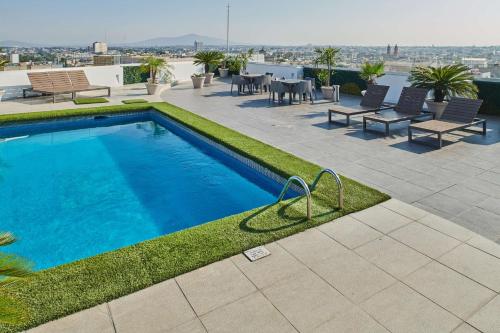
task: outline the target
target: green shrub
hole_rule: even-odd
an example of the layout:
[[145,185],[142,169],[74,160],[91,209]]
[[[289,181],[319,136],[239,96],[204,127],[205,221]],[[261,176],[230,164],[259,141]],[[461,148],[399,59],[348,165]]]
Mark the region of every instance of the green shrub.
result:
[[147,82],[147,80],[149,76],[149,71],[146,72],[142,70],[140,66],[126,66],[124,67],[123,68],[123,79],[124,85],[130,84],[141,83]]

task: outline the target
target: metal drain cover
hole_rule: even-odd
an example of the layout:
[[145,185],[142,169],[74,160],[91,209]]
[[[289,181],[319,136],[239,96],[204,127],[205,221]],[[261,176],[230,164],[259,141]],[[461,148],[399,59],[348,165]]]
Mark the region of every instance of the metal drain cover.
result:
[[263,246],[260,246],[244,251],[244,255],[251,261],[253,262],[257,260],[261,259],[271,254],[272,253]]

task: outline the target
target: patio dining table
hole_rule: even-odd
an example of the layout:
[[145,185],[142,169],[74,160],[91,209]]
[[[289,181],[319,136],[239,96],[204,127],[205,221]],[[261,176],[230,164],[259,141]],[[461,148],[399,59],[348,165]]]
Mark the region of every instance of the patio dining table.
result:
[[253,93],[254,82],[256,78],[264,76],[263,74],[243,74],[241,75],[248,83],[249,81],[249,88],[250,94],[254,94]]
[[303,80],[293,79],[286,79],[284,80],[279,80],[286,88],[289,94],[289,104],[291,105],[293,101],[292,94],[294,89],[292,89],[302,81]]

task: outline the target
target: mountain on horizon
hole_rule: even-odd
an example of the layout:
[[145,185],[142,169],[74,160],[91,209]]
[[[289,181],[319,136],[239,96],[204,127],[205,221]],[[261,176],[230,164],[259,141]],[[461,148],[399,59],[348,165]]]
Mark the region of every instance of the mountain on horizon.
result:
[[36,47],[42,47],[45,45],[28,42],[19,41],[13,40],[6,40],[4,41],[0,41],[0,48],[3,47],[19,47],[23,48]]
[[196,40],[197,41],[201,42],[205,45],[215,46],[219,46],[226,45],[226,40],[223,39],[206,36],[195,34],[188,34],[175,37],[161,37],[134,42],[122,43],[114,43],[110,46],[118,46],[141,47],[155,47],[178,46],[192,46]]

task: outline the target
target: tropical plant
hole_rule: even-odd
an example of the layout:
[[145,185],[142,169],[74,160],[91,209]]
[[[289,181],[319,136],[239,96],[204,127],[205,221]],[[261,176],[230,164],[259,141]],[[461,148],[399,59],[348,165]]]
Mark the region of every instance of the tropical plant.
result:
[[439,67],[417,67],[413,69],[410,74],[409,81],[413,87],[425,88],[433,91],[435,102],[442,102],[452,96],[461,96],[471,98],[477,98],[478,89],[476,85],[472,82],[473,78],[468,67],[462,64],[455,64]]
[[0,57],[0,70],[3,70],[5,66],[9,61],[4,59],[1,59]]
[[385,74],[384,70],[385,66],[384,62],[373,63],[365,62],[361,67],[360,73],[359,76],[369,84],[375,84],[375,79],[384,75]]
[[[168,78],[168,81],[172,76],[172,66],[168,63],[166,59],[158,57],[151,56],[146,58],[141,66],[141,70],[144,72],[149,72],[149,78],[148,82],[154,84],[158,83],[159,79],[163,79]],[[160,78],[160,73],[162,73],[162,78]]]
[[325,48],[318,48],[315,50],[316,56],[314,60],[314,65],[327,65],[328,77],[326,84],[329,88],[331,85],[331,77],[333,72],[332,68],[333,68],[337,59],[338,54],[340,51],[340,49],[331,47]]
[[218,51],[200,51],[194,55],[194,59],[195,59],[193,63],[196,65],[204,65],[205,73],[209,73],[210,71],[211,66],[216,66],[220,64],[223,60],[224,59],[224,55],[222,52]]
[[327,70],[320,70],[317,75],[318,80],[320,81],[322,85],[327,85],[329,80],[329,74]]
[[193,77],[201,78],[199,77],[205,77],[205,73],[194,73],[190,76]]
[[[0,252],[0,323],[5,324],[19,324],[25,317],[25,313],[22,308],[22,305],[8,294],[8,287],[13,284],[19,282],[19,279],[25,277],[31,273],[30,264],[25,260],[17,256]],[[0,233],[0,246],[6,246],[15,242],[15,237],[10,233]]]

